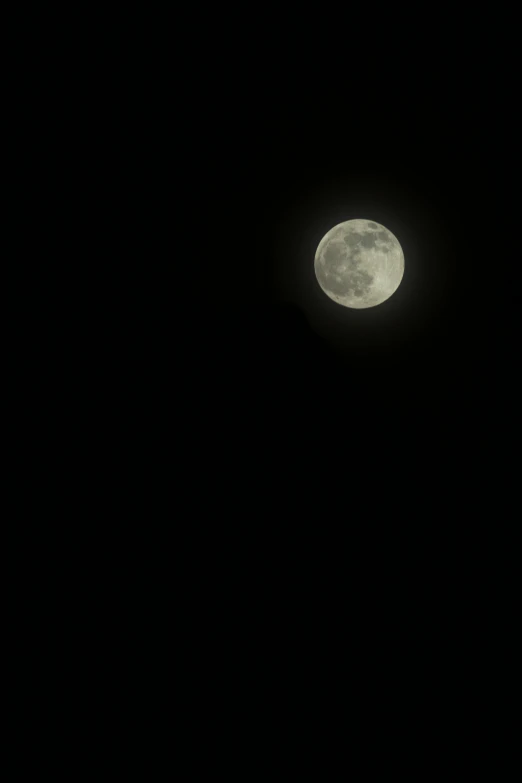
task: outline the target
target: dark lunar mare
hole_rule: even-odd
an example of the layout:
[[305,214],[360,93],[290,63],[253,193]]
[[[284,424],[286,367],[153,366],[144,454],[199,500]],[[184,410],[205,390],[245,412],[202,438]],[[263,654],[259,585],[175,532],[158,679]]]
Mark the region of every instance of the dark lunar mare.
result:
[[368,248],[374,247],[375,245],[375,235],[373,232],[369,232],[363,236],[360,243],[363,247]]
[[344,241],[349,247],[353,247],[359,243],[363,236],[362,234],[355,232],[349,234],[344,237]]

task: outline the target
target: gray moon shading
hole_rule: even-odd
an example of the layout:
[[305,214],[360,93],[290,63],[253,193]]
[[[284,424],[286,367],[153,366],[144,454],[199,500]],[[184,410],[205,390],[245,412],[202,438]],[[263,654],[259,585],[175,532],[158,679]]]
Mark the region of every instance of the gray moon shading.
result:
[[396,237],[385,227],[373,221],[362,219],[353,219],[334,226],[322,239],[315,254],[315,273],[320,286],[331,299],[344,306],[359,309],[374,307],[387,300],[399,288],[404,272],[404,254]]

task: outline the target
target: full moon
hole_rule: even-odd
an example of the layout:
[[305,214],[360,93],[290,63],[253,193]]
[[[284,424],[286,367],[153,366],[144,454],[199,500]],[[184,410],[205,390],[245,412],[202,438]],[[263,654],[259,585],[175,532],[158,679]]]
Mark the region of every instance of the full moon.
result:
[[387,300],[399,288],[404,272],[404,254],[396,237],[385,227],[371,220],[353,219],[339,224],[330,229],[320,242],[315,255],[315,273],[320,286],[331,299],[343,306],[358,309],[374,307]]

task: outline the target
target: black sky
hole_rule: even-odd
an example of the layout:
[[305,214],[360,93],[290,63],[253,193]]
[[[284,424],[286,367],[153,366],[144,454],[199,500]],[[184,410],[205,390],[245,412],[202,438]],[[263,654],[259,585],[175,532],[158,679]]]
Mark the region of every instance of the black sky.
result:
[[[311,475],[319,487],[336,465],[338,490],[366,506],[351,485],[355,473],[370,494],[382,473],[414,510],[423,475],[431,497],[447,497],[452,480],[463,483],[462,452],[475,464],[478,450],[497,451],[510,421],[508,411],[516,396],[517,328],[520,307],[518,219],[515,210],[518,175],[511,93],[511,63],[500,53],[494,62],[482,56],[471,39],[462,57],[460,33],[425,37],[412,46],[408,26],[396,22],[392,39],[383,24],[371,34],[382,43],[382,56],[371,56],[361,41],[346,47],[311,46],[310,32],[270,35],[262,22],[249,38],[217,46],[215,65],[194,63],[184,76],[174,68],[168,52],[156,51],[145,67],[139,52],[116,65],[107,110],[117,130],[99,135],[105,147],[109,139],[113,170],[97,208],[111,238],[110,286],[122,314],[115,331],[123,378],[130,373],[139,400],[157,399],[157,404],[138,406],[157,453],[169,459],[179,438],[208,461],[209,480],[221,485],[221,474],[263,476],[269,508],[281,490],[270,487],[271,477],[295,474],[295,503],[307,505],[302,493]],[[316,245],[331,226],[359,216],[383,223],[399,238],[405,254],[406,274],[395,296],[378,307],[356,312],[333,304],[319,289],[312,270]],[[180,394],[184,404],[170,404]]]
[[[161,511],[153,490],[144,515],[115,510],[123,527],[134,515],[138,556],[130,561],[140,592],[156,627],[172,628],[174,599],[185,603],[214,661],[218,691],[222,671],[238,673],[239,711],[253,692],[268,713],[274,705],[288,725],[299,711],[314,726],[349,658],[355,670],[369,659],[369,676],[361,676],[362,704],[373,703],[365,684],[409,676],[410,713],[418,709],[417,670],[428,701],[433,688],[449,686],[441,668],[433,678],[428,649],[451,663],[452,646],[442,646],[438,633],[454,601],[451,583],[464,576],[451,633],[482,618],[488,598],[511,573],[492,552],[507,550],[517,512],[517,463],[519,446],[520,178],[512,68],[506,28],[489,20],[480,30],[430,18],[368,18],[369,10],[350,8],[350,18],[277,14],[190,26],[166,27],[168,39],[138,46],[119,23],[108,39],[109,65],[96,51],[99,85],[90,58],[84,76],[70,83],[78,104],[67,103],[63,127],[71,164],[63,182],[55,182],[52,158],[47,161],[48,176],[69,206],[59,278],[77,370],[60,391],[64,398],[79,388],[86,399],[70,416],[88,427],[93,453],[88,469],[97,472],[101,461],[140,479],[147,473],[167,490]],[[315,248],[332,225],[355,218],[375,220],[394,232],[405,253],[405,277],[395,295],[376,308],[356,312],[336,305],[318,288],[313,271]],[[115,498],[118,509],[134,492],[134,477]],[[113,533],[117,576],[124,532]],[[171,585],[179,564],[189,566],[178,591]],[[398,639],[393,666],[383,664],[392,637]],[[209,704],[229,704],[233,688]],[[402,685],[389,704],[406,699]],[[344,709],[344,695],[328,714]],[[487,610],[498,618],[500,600]]]

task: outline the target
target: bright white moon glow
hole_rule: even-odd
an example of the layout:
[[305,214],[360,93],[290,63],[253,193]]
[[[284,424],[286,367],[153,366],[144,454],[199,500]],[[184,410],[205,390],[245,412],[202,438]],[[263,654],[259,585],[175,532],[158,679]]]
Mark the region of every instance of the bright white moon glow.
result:
[[373,221],[361,219],[354,219],[336,225],[323,237],[317,249],[315,257],[315,273],[320,286],[331,299],[344,306],[359,309],[372,307],[380,304],[392,296],[400,285],[404,272],[404,255],[401,247],[395,236],[383,226]]

